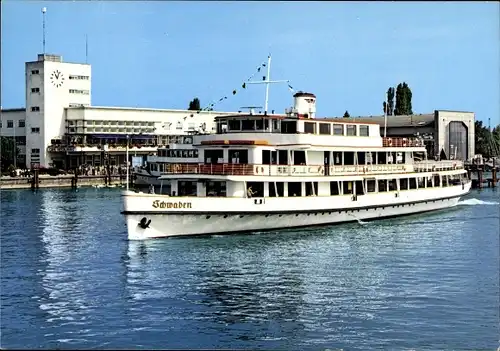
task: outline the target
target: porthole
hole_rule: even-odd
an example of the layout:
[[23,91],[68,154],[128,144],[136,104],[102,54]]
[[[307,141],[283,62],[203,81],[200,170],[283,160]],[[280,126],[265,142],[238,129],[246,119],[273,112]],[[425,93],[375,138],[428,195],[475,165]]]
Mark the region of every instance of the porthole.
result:
[[229,215],[224,215],[223,218],[227,218],[228,216]]
[[207,218],[205,219],[210,219],[212,217],[209,215],[205,217]]
[[269,214],[266,214],[265,216],[266,218],[269,217]]
[[244,216],[245,215],[240,215],[239,218],[243,218]]

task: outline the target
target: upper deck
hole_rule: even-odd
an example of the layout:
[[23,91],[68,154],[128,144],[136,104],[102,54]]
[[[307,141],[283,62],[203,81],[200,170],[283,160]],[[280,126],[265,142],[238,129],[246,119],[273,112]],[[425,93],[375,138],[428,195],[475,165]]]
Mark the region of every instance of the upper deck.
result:
[[221,116],[215,118],[216,124],[216,134],[204,135],[195,137],[194,144],[199,147],[221,143],[226,140],[231,141],[249,142],[257,139],[262,141],[261,145],[278,146],[309,148],[323,148],[347,147],[358,148],[362,147],[369,148],[395,147],[400,148],[416,148],[415,151],[423,151],[423,141],[415,138],[381,138],[380,127],[378,123],[358,122],[349,118],[310,118],[300,115],[294,117],[281,115],[257,115],[250,114],[246,115]]

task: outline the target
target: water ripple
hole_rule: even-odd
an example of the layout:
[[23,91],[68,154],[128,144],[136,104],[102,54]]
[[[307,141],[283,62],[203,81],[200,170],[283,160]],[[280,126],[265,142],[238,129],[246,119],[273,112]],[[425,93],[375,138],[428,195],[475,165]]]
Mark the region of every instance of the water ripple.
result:
[[474,194],[455,209],[427,215],[411,216],[393,220],[245,235],[132,242],[125,241],[125,231],[118,192],[105,189],[80,189],[76,192],[70,190],[4,191],[0,193],[2,202],[1,267],[1,347],[18,348],[220,348],[271,349],[445,349],[496,348],[498,343],[499,297],[499,228],[498,196],[493,190]]

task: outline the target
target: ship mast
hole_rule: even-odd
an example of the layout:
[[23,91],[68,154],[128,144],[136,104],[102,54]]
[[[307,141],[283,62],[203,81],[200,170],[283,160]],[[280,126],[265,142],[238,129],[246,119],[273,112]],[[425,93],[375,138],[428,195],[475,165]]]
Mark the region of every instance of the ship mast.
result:
[[275,81],[270,80],[270,70],[271,60],[271,56],[270,53],[268,57],[267,68],[267,74],[264,78],[263,81],[250,81],[245,84],[266,84],[265,104],[264,107],[264,114],[267,114],[268,110],[269,94],[269,84],[280,83],[289,83],[289,80],[273,80]]

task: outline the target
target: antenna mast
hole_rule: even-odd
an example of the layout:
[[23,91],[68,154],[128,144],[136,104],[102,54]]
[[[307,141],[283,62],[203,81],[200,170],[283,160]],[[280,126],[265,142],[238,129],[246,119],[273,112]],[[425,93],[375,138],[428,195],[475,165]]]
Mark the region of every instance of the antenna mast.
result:
[[88,36],[86,33],[85,38],[85,63],[88,64]]
[[289,80],[279,80],[271,81],[270,78],[270,71],[271,57],[270,53],[268,57],[267,68],[267,76],[263,78],[265,79],[262,81],[252,81],[245,83],[248,84],[266,84],[266,88],[265,103],[264,112],[266,115],[268,111],[269,91],[269,84],[278,83],[289,83]]
[[46,38],[45,27],[45,14],[47,10],[46,7],[43,7],[41,10],[42,14],[42,18],[43,36],[43,52],[44,56],[46,52],[45,49],[46,41],[45,36]]

